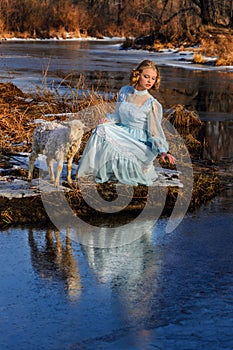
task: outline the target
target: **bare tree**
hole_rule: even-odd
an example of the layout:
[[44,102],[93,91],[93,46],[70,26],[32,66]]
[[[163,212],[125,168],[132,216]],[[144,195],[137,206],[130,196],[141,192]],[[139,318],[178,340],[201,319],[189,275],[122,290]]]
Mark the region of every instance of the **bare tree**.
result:
[[135,36],[150,34],[153,36],[165,40],[178,40],[186,37],[190,37],[197,32],[202,25],[209,25],[227,27],[232,27],[233,21],[233,0],[128,0],[126,1],[120,0],[9,0],[0,0],[0,31],[23,33],[27,31],[29,35],[49,35],[50,29],[57,30],[62,28],[66,31],[78,31],[80,27],[91,35],[110,35]]
[[192,2],[198,7],[200,11],[200,15],[202,22],[202,24],[207,24],[227,26],[232,26],[233,20],[233,1],[231,0],[193,0]]

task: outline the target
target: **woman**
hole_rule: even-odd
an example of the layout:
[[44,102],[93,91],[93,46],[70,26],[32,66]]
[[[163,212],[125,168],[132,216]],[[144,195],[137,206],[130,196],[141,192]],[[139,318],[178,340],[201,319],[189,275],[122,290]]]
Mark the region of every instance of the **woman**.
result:
[[122,183],[136,186],[140,184],[147,185],[152,185],[154,180],[158,177],[153,165],[154,159],[160,154],[163,161],[168,160],[171,164],[175,164],[175,159],[172,155],[168,153],[168,145],[161,125],[162,117],[162,105],[148,92],[153,89],[158,89],[160,81],[160,76],[159,71],[152,61],[144,60],[132,72],[130,78],[130,85],[122,87],[119,92],[116,108],[113,114],[108,114],[100,122],[93,132],[85,148],[78,170],[78,177],[89,175],[93,175],[96,182],[103,183],[109,181],[118,181]]

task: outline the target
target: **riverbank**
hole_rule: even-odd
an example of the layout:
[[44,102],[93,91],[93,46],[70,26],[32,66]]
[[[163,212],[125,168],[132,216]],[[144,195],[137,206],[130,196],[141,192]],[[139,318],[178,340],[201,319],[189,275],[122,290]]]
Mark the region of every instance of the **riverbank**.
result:
[[180,41],[168,41],[160,39],[154,33],[144,36],[137,37],[105,36],[100,34],[99,36],[90,36],[86,35],[75,36],[71,33],[68,33],[64,36],[58,34],[52,37],[43,38],[37,37],[14,36],[8,35],[0,38],[0,44],[9,41],[35,42],[54,41],[104,41],[119,41],[122,50],[127,50],[131,49],[136,50],[141,50],[151,52],[155,52],[163,54],[164,52],[179,53],[186,55],[186,53],[192,53],[192,57],[187,60],[193,63],[193,64],[218,67],[229,67],[233,66],[233,35],[231,30],[226,30],[225,28],[203,27],[200,33]]
[[192,63],[199,64],[217,66],[215,67],[224,66],[233,66],[233,35],[231,30],[223,28],[217,28],[208,26],[201,28],[203,29],[194,36],[191,36],[182,41],[171,41],[162,40],[154,33],[136,38],[126,38],[122,45],[122,49],[126,49],[145,50],[153,52],[163,52],[167,50],[179,52],[193,52]]
[[[27,168],[20,163],[16,166],[12,161],[12,156],[16,158],[22,152],[31,152],[32,133],[36,126],[36,120],[46,116],[46,120],[59,119],[64,120],[74,107],[70,105],[70,101],[60,101],[50,93],[42,95],[29,95],[25,94],[13,84],[0,84],[1,144],[0,160],[1,176],[0,186],[6,189],[6,184],[14,189],[12,196],[2,194],[0,204],[1,213],[0,226],[24,223],[50,222],[44,206],[38,186],[33,186],[32,195],[26,195],[26,189],[30,190],[31,185],[27,183]],[[144,186],[138,186],[134,191],[131,202],[123,209],[125,215],[141,212],[145,207],[150,210],[161,205],[156,198],[163,197],[162,193],[166,192],[166,201],[163,211],[163,215],[169,215],[172,211],[178,196],[182,198],[183,203],[189,199],[190,203],[185,204],[189,211],[193,211],[222,191],[229,180],[228,176],[221,170],[222,165],[210,164],[200,161],[201,143],[188,130],[183,136],[191,155],[194,175],[193,179],[192,191],[191,201],[187,193],[173,182],[150,189]],[[62,194],[72,209],[75,215],[80,215],[84,217],[93,217],[101,213],[89,207],[82,195],[77,183],[70,188],[64,180]],[[187,110],[181,106],[177,106],[173,113],[168,116],[177,128],[182,121],[182,116],[191,126],[193,114],[195,117],[195,121],[201,125],[195,113]],[[116,189],[114,184],[97,185],[97,190],[107,203],[116,199]],[[90,130],[84,135],[81,149],[74,159],[78,161],[92,128],[97,122],[92,119],[92,126],[89,120]],[[94,101],[91,96],[90,99],[80,100],[76,105],[77,111],[81,111],[85,106],[102,101]],[[53,190],[45,196],[48,201],[55,195]],[[148,189],[155,200],[148,203]],[[91,197],[95,188],[89,186],[89,192],[87,196]],[[94,207],[100,207],[98,200]],[[60,113],[65,110],[68,114]],[[63,214],[58,211],[58,215]],[[55,194],[60,196],[59,192]]]

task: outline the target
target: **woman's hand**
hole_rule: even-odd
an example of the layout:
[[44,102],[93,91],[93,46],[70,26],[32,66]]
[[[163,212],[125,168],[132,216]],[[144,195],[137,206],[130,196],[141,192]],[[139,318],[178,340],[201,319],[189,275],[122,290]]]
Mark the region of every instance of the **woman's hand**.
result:
[[169,163],[174,165],[176,160],[175,157],[174,157],[169,153],[168,153],[165,152],[161,153],[161,158],[163,162],[164,162],[168,161]]
[[102,117],[99,121],[100,124],[106,123],[111,121],[106,117],[103,118]]

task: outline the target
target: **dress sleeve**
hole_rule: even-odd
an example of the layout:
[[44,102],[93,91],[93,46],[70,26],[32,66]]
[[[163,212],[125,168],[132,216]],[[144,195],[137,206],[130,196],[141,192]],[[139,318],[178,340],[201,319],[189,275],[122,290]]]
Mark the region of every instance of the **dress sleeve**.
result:
[[119,111],[119,107],[122,102],[126,99],[127,94],[128,94],[130,89],[132,89],[131,86],[125,86],[120,89],[118,94],[115,108],[113,113],[107,113],[106,116],[110,121],[117,123],[121,121],[120,118]]
[[162,121],[163,113],[161,104],[155,99],[154,99],[152,103],[152,105],[151,109],[149,113],[148,123],[149,139],[152,145],[152,149],[155,153],[159,153],[168,152],[169,148],[162,126]]

